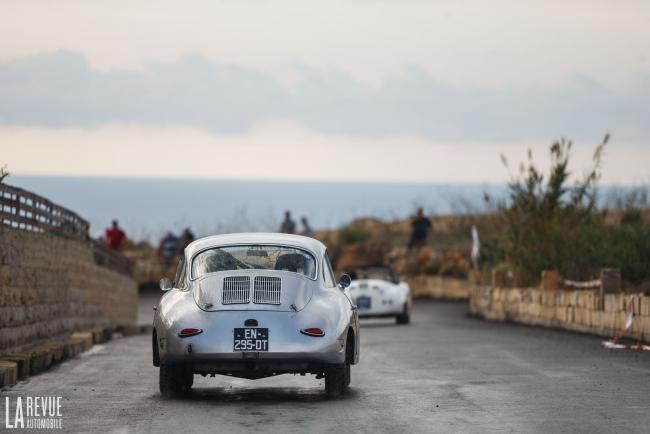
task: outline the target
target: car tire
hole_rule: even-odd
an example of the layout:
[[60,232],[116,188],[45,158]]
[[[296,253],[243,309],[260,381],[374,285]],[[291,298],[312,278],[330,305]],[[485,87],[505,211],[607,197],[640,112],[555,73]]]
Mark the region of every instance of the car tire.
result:
[[159,389],[162,397],[168,399],[180,397],[188,393],[193,383],[193,373],[182,366],[162,364],[159,369]]
[[396,323],[401,325],[405,325],[410,323],[410,313],[407,306],[405,304],[404,308],[403,313],[402,313],[396,317]]
[[157,336],[155,330],[152,335],[152,358],[153,366],[156,367],[160,367],[160,359],[158,347]]
[[325,373],[325,387],[327,396],[331,398],[335,398],[344,394],[349,384],[350,378],[350,365],[346,363],[339,365],[333,365],[328,368]]
[[345,365],[345,369],[344,373],[345,377],[345,387],[348,388],[349,388],[351,381],[351,365],[347,363]]
[[185,384],[184,394],[189,394],[193,385],[194,374],[189,370],[185,372],[184,378]]

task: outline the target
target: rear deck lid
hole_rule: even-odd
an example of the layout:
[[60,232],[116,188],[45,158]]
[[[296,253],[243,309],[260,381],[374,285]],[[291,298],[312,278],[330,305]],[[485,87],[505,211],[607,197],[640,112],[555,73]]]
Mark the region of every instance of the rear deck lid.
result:
[[206,311],[249,310],[262,311],[298,311],[303,309],[312,297],[314,281],[300,274],[288,271],[238,270],[213,273],[193,281],[193,292],[195,301],[200,308]]

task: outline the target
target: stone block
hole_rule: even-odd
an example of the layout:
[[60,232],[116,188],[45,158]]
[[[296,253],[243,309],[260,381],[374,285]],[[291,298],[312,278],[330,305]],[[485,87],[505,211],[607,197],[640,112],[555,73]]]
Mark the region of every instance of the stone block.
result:
[[51,353],[52,363],[57,363],[62,361],[67,358],[65,354],[64,347],[64,343],[61,341],[52,341],[43,344],[42,347]]
[[646,317],[650,317],[650,296],[645,296],[641,298],[640,305],[640,309],[641,315]]
[[103,328],[96,327],[92,329],[91,328],[90,332],[92,336],[93,344],[98,344],[102,343],[106,341],[106,340]]
[[561,281],[560,273],[556,270],[546,270],[542,271],[541,282],[541,289],[547,291],[555,291],[560,289]]
[[30,372],[30,362],[31,354],[26,352],[27,353],[20,353],[3,356],[0,357],[0,361],[8,361],[16,363],[17,367],[17,380],[25,380],[29,376]]
[[10,387],[16,384],[18,376],[17,364],[14,362],[6,360],[0,360],[0,389],[4,387]]
[[74,339],[70,338],[64,341],[64,349],[67,358],[73,358],[80,354],[84,351],[84,347],[83,340],[79,339]]
[[598,310],[591,310],[590,313],[590,326],[597,330],[602,330],[605,328],[603,322],[603,312]]
[[30,375],[35,375],[45,371],[52,365],[53,361],[53,355],[51,350],[46,347],[40,346],[32,350],[31,349],[30,366]]
[[620,292],[622,288],[620,270],[611,268],[606,268],[601,270],[600,277],[603,293],[616,293]]
[[92,333],[88,332],[76,332],[71,335],[71,339],[79,341],[81,345],[82,351],[86,351],[90,349],[93,345],[93,337]]
[[650,317],[646,316],[642,317],[641,316],[642,326],[642,331],[643,339],[646,341],[650,341]]
[[605,294],[604,297],[604,310],[607,312],[614,312],[618,310],[617,299],[617,295],[615,294]]

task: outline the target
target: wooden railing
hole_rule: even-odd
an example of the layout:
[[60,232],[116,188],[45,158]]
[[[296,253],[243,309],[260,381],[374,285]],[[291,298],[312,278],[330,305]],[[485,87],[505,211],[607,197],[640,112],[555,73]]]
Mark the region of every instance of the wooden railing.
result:
[[65,208],[55,204],[45,198],[22,189],[1,183],[0,188],[0,223],[18,229],[40,232],[48,232],[82,240],[86,240],[88,236],[89,223],[71,210]]
[[74,212],[56,204],[43,197],[20,188],[0,183],[0,225],[6,225],[15,229],[37,232],[45,232],[79,240],[85,243],[90,243],[93,249],[95,263],[126,275],[132,275],[132,264],[121,252],[111,249],[104,244],[91,239],[89,235],[89,223]]

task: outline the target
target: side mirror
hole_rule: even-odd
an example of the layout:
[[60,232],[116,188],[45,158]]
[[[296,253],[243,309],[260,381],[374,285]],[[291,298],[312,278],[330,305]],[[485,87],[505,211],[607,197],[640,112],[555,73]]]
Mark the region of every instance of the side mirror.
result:
[[339,287],[342,289],[349,287],[352,281],[351,277],[347,274],[342,274],[339,279]]
[[173,287],[173,282],[168,278],[162,278],[159,283],[161,291],[167,291],[172,289]]

